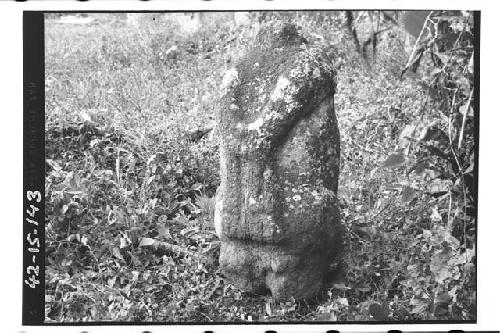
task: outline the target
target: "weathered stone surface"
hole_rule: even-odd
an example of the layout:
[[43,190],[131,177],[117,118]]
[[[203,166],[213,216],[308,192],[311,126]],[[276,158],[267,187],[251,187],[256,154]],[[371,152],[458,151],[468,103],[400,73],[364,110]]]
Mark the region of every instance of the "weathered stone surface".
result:
[[335,72],[330,60],[325,57],[320,49],[309,47],[294,25],[266,26],[259,32],[252,50],[225,74],[221,87],[221,105],[217,117],[221,140],[221,186],[217,194],[215,221],[216,231],[222,241],[220,263],[225,275],[241,288],[256,291],[270,289],[274,298],[296,297],[305,299],[317,292],[321,287],[323,277],[330,263],[338,254],[340,242],[340,218],[336,197],[339,168],[339,136],[333,101],[335,85]]

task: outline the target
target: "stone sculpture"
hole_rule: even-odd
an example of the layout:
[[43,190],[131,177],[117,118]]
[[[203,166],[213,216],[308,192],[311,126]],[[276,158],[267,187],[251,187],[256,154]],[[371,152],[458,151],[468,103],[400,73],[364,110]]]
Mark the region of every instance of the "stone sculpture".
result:
[[310,47],[294,25],[284,24],[277,26],[267,26],[259,32],[250,52],[225,74],[221,86],[221,104],[217,116],[218,129],[221,137],[220,152],[221,185],[217,193],[214,223],[221,242],[220,265],[225,275],[240,288],[260,293],[268,289],[277,300],[293,296],[299,299],[308,298],[319,291],[330,263],[338,256],[341,240],[340,216],[336,197],[339,169],[339,133],[334,108],[335,72],[332,63],[319,48]]

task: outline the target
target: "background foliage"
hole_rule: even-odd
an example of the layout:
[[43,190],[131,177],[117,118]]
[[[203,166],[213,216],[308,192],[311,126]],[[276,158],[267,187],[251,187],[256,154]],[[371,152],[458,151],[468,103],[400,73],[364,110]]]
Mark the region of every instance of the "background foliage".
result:
[[[46,24],[46,322],[97,321],[328,321],[469,320],[476,318],[476,229],[474,105],[473,54],[473,18],[470,12],[254,12],[242,23],[215,13],[201,29],[189,28],[182,14],[170,14],[169,18],[147,13],[131,26],[125,14],[92,14],[90,24],[61,24],[62,15],[48,14]],[[223,74],[244,51],[261,23],[288,19],[300,26],[310,42],[325,47],[338,69],[338,90],[335,100],[342,141],[342,167],[339,192],[346,232],[344,262],[333,268],[324,293],[309,301],[274,302],[267,296],[249,294],[234,288],[218,271],[219,242],[212,227],[215,191],[219,183],[217,133],[211,129],[218,98],[218,86]]]

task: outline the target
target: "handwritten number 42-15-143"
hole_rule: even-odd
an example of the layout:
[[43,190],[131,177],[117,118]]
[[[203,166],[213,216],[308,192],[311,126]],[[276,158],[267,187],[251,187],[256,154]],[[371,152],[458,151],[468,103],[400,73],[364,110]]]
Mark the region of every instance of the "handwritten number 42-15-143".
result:
[[[40,282],[37,278],[39,275],[39,271],[40,269],[38,265],[29,265],[26,269],[26,274],[29,274],[28,278],[24,280],[25,284],[34,289]],[[27,234],[26,240],[29,244],[28,252],[32,253],[32,260],[33,264],[35,263],[37,258],[36,253],[39,253],[40,247],[40,242],[38,237],[32,237],[31,232]],[[33,204],[30,204],[29,209],[26,210],[26,214],[30,217],[25,217],[25,221],[33,225],[33,233],[35,236],[38,232],[37,228],[39,224],[35,219],[35,215],[40,209]],[[40,191],[27,191],[26,193],[27,201],[35,203],[40,203],[42,198]]]

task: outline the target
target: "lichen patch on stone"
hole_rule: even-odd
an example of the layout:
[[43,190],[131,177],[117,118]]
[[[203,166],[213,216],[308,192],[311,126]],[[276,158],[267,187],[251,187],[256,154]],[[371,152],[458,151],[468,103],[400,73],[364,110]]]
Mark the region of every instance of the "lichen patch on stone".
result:
[[319,68],[315,68],[313,71],[313,77],[315,78],[319,78],[321,76],[321,72]]
[[286,78],[282,76],[280,76],[277,83],[275,88],[271,94],[270,97],[273,102],[284,98],[285,92],[287,88],[290,84],[290,81]]
[[254,131],[254,130],[259,132],[260,134],[260,128],[263,124],[264,122],[262,116],[255,121],[253,123],[249,124],[247,128],[248,128],[249,131]]
[[238,72],[235,68],[231,68],[225,73],[220,86],[220,90],[221,96],[225,95],[229,91],[230,91],[232,87],[236,86],[239,82]]

